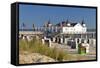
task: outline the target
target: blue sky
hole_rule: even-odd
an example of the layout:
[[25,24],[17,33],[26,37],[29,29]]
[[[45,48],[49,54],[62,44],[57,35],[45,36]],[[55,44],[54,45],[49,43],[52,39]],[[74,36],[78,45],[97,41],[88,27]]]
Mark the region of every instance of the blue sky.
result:
[[51,6],[47,6],[33,5],[26,5],[20,4],[19,7],[19,28],[22,28],[22,23],[25,23],[26,27],[24,28],[31,29],[32,27],[33,22],[35,25],[35,26],[39,27],[44,25],[43,24],[47,22],[49,19],[52,24],[56,24],[60,22],[68,20],[72,22],[79,22],[79,23],[84,19],[85,22],[88,28],[96,28],[96,9],[83,8],[69,7],[58,7],[54,6],[56,7]]

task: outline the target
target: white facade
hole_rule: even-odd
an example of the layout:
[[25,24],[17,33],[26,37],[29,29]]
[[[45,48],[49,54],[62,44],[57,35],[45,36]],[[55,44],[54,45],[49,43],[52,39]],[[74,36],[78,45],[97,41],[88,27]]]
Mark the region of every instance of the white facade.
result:
[[87,29],[84,23],[82,26],[80,23],[75,24],[77,25],[71,26],[72,25],[68,26],[62,27],[62,33],[73,34],[77,34],[86,33]]

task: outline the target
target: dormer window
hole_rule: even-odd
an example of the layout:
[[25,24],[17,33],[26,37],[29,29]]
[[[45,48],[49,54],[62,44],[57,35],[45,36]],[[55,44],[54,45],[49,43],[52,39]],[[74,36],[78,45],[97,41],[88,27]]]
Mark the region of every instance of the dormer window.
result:
[[82,24],[84,28],[86,25],[86,24]]
[[70,22],[69,24],[68,22],[67,26],[71,26]]

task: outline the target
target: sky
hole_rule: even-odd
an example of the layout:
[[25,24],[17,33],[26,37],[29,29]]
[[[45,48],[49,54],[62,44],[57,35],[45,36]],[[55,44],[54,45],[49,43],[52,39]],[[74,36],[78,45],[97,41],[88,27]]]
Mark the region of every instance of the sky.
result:
[[84,18],[84,21],[88,29],[95,29],[96,27],[96,9],[91,8],[87,8],[71,7],[64,7],[50,6],[46,6],[34,5],[20,4],[19,7],[19,27],[20,29],[24,27],[22,27],[23,23],[25,24],[25,28],[28,29],[32,29],[32,24],[33,24],[37,27],[39,27],[44,26],[42,25],[50,20],[51,23],[55,25],[55,24],[60,23],[60,22],[69,20],[70,22],[81,23]]

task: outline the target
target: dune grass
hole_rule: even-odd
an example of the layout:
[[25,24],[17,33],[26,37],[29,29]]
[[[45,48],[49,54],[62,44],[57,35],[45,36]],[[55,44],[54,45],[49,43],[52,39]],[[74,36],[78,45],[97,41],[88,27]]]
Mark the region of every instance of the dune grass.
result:
[[70,59],[71,56],[68,55],[67,52],[64,51],[56,48],[52,48],[48,47],[45,43],[45,45],[41,43],[43,42],[39,39],[33,38],[34,39],[30,41],[30,42],[26,40],[19,40],[19,52],[26,51],[30,53],[40,53],[40,54],[48,56],[58,61],[61,61]]
[[[29,41],[20,39],[19,42],[19,52],[20,54],[24,52],[33,53],[39,53],[43,55],[45,55],[54,59],[57,61],[73,61],[84,60],[89,59],[89,58],[83,55],[77,54],[73,54],[75,55],[67,53],[67,50],[66,52],[61,49],[55,48],[57,47],[53,48],[48,47],[48,45],[46,44],[42,44],[42,41],[40,39],[36,39],[34,36],[33,40]],[[90,59],[91,59],[91,58],[90,57]]]

